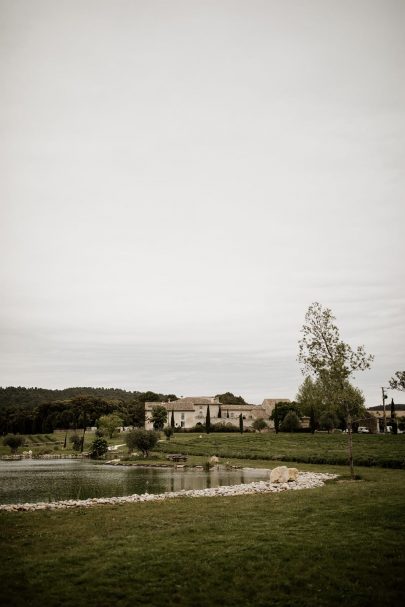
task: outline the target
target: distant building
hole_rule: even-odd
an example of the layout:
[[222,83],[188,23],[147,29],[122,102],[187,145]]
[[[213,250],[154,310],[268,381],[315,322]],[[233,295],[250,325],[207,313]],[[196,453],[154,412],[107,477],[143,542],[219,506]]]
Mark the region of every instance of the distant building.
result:
[[220,404],[218,397],[191,397],[181,398],[175,401],[169,402],[145,402],[145,428],[150,429],[154,428],[150,420],[152,408],[156,406],[164,406],[168,412],[167,425],[171,425],[171,417],[173,412],[175,428],[191,428],[199,424],[205,426],[208,405],[210,408],[210,416],[211,424],[223,423],[238,427],[240,414],[243,414],[244,427],[251,427],[255,419],[263,419],[268,423],[270,428],[274,428],[274,424],[269,419],[274,408],[278,402],[290,402],[290,399],[265,399],[261,405],[241,404]]

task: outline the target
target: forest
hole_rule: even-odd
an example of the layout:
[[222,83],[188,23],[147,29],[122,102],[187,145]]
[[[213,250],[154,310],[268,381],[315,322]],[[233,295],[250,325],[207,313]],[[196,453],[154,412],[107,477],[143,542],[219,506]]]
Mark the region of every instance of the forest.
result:
[[48,433],[59,428],[68,428],[77,429],[95,425],[99,417],[113,412],[119,414],[125,424],[140,427],[144,426],[144,402],[149,401],[161,401],[174,400],[178,397],[173,394],[160,394],[150,391],[143,392],[109,388],[74,387],[61,390],[54,390],[39,388],[8,387],[0,389],[0,434],[15,433],[25,434]]

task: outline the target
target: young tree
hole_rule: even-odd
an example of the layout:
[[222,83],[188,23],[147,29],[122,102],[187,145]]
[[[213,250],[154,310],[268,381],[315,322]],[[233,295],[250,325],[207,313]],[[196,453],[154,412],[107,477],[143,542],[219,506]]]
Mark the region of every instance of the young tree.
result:
[[405,391],[405,371],[397,371],[391,379],[389,380],[389,384],[390,388],[394,390]]
[[163,431],[168,441],[173,436],[174,432],[173,428],[170,426],[166,427],[165,427]]
[[211,429],[210,411],[210,407],[208,404],[207,408],[206,417],[206,433],[209,434]]
[[151,421],[155,430],[162,430],[167,420],[167,410],[163,405],[157,405],[152,407]]
[[69,439],[72,444],[72,448],[76,451],[80,451],[82,448],[82,438],[76,433],[72,434]]
[[309,308],[305,317],[305,323],[301,331],[303,335],[299,341],[299,351],[298,360],[302,365],[303,371],[320,379],[322,383],[333,396],[335,401],[343,412],[348,430],[348,446],[350,474],[354,478],[353,458],[352,429],[357,403],[353,403],[348,385],[353,390],[349,383],[351,376],[357,371],[362,371],[370,368],[374,356],[366,354],[364,347],[360,346],[355,350],[349,345],[341,340],[338,327],[334,324],[335,318],[329,308],[322,308],[321,304],[315,302]]
[[151,430],[137,429],[128,432],[125,437],[125,441],[130,452],[134,450],[134,449],[138,449],[142,452],[144,457],[148,456],[150,451],[155,447],[159,438],[159,433],[155,431]]
[[4,445],[9,447],[11,451],[12,455],[13,454],[17,453],[19,447],[23,446],[25,442],[25,440],[23,436],[11,434],[7,434],[3,439],[3,443]]
[[108,450],[108,444],[106,440],[102,437],[96,437],[91,444],[89,452],[91,458],[96,459],[106,454]]
[[109,438],[113,438],[114,433],[116,429],[123,425],[123,421],[121,417],[116,414],[105,415],[100,417],[98,421],[98,428],[106,432]]

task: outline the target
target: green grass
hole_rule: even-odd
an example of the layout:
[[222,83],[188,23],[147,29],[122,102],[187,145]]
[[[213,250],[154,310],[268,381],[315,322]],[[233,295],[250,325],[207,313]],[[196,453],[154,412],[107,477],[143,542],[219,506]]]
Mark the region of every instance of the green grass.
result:
[[[242,458],[284,461],[294,461],[300,463],[332,464],[345,465],[347,461],[347,435],[339,433],[329,435],[325,433],[307,434],[270,433],[260,434],[247,433],[242,435],[234,433],[224,434],[216,433],[199,435],[192,433],[186,434],[176,434],[168,443],[160,443],[159,449],[165,452],[179,452],[196,455],[217,455],[223,458]],[[354,464],[361,466],[378,466],[394,468],[405,468],[405,435],[357,435],[353,436]]]
[[232,498],[188,499],[71,511],[0,514],[1,583],[3,603],[11,605],[85,607],[136,606],[217,606],[333,607],[394,606],[402,604],[405,561],[405,487],[403,470],[362,469],[362,481],[329,482],[325,487],[313,490]]

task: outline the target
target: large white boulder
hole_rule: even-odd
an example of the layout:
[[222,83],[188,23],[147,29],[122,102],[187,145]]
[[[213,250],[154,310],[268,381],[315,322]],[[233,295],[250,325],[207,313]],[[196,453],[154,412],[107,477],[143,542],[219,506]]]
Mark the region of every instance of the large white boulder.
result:
[[270,483],[287,483],[289,479],[289,474],[287,466],[280,466],[271,470],[270,477]]
[[296,468],[288,468],[288,472],[289,476],[288,480],[291,481],[295,481],[298,479],[299,473],[298,469]]
[[211,457],[210,460],[209,460],[212,465],[215,465],[219,463],[219,458],[215,455]]

